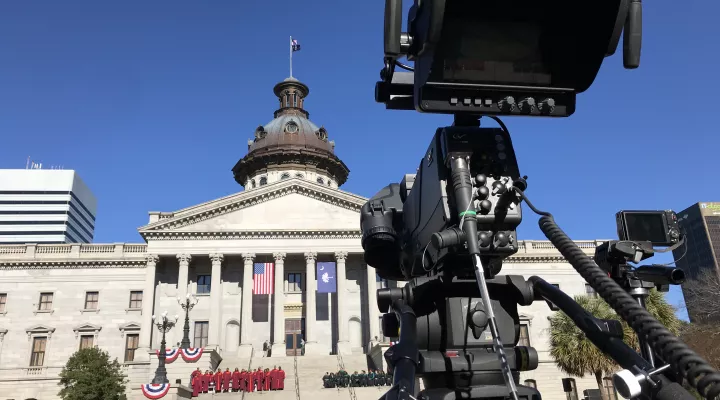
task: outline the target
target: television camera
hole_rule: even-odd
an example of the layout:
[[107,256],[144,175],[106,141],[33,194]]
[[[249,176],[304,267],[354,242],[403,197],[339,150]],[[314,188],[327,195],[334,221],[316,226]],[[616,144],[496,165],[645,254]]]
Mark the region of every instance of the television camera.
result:
[[[402,33],[402,0],[385,0],[385,62],[374,96],[389,109],[454,114],[453,126],[438,128],[415,174],[405,175],[401,182],[387,185],[363,206],[361,213],[362,242],[366,261],[383,279],[408,281],[404,287],[377,290],[384,335],[400,339],[384,355],[394,373],[394,384],[383,399],[541,399],[537,389],[519,384],[519,373],[537,368],[537,352],[530,347],[518,346],[519,330],[518,308],[541,299],[565,312],[598,348],[611,357],[624,369],[615,378],[620,393],[649,399],[692,398],[680,385],[684,379],[710,399],[720,393],[720,375],[644,310],[644,295],[633,293],[625,282],[659,284],[679,282],[678,272],[669,273],[664,268],[627,268],[625,242],[642,241],[628,257],[635,257],[637,247],[649,251],[654,239],[664,235],[655,245],[674,245],[680,241],[675,214],[662,213],[660,225],[641,214],[622,213],[621,240],[599,252],[602,269],[559,228],[550,214],[535,209],[525,194],[527,177],[521,175],[508,130],[498,116],[563,117],[574,113],[576,94],[589,89],[605,57],[614,54],[622,32],[625,68],[639,67],[641,43],[641,4],[639,0],[612,0],[592,3],[563,0],[547,3],[510,3],[497,0],[416,0],[408,13],[407,32]],[[638,334],[646,348],[641,356],[622,341],[622,327],[618,321],[596,319],[565,294],[539,277],[500,275],[503,261],[518,251],[516,229],[522,221],[522,202],[541,216],[540,229],[589,284]],[[479,127],[483,115],[495,120],[501,128]],[[421,377],[426,388],[418,393],[414,378]],[[414,62],[412,67],[398,61],[403,56]],[[396,66],[411,72],[395,72]],[[615,267],[617,276],[607,273]]]

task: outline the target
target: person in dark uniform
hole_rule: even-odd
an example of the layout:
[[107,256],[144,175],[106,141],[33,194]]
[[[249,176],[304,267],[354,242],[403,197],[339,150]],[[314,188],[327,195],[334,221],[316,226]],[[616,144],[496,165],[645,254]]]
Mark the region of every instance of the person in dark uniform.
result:
[[385,375],[384,371],[380,370],[379,370],[375,372],[377,373],[376,374],[374,382],[374,386],[384,386],[385,384]]
[[337,385],[337,378],[335,374],[336,373],[330,373],[329,376],[329,388],[335,388]]
[[324,388],[330,388],[330,384],[329,381],[330,377],[328,372],[326,372],[326,374],[322,377],[323,385]]
[[365,370],[362,370],[360,374],[360,386],[363,387],[367,387],[368,385],[368,375]]

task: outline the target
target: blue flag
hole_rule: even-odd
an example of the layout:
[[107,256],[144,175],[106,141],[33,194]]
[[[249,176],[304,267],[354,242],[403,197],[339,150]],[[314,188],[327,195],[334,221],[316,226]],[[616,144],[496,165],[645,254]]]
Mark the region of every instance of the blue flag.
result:
[[317,283],[318,293],[336,293],[336,262],[318,262],[316,267],[317,269]]

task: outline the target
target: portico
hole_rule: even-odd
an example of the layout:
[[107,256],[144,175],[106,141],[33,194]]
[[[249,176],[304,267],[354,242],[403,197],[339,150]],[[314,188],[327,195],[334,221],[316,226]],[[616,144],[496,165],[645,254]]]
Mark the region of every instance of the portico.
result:
[[[151,293],[173,281],[177,295],[183,297],[187,293],[200,297],[199,309],[207,308],[209,312],[207,341],[205,347],[222,353],[230,340],[225,335],[232,333],[226,329],[226,322],[234,319],[240,322],[237,350],[239,357],[248,356],[251,349],[258,351],[266,341],[271,343],[271,357],[285,357],[287,350],[295,347],[296,343],[286,343],[286,318],[297,319],[298,314],[289,310],[298,307],[303,321],[302,338],[305,345],[303,355],[320,355],[333,353],[350,354],[352,350],[348,331],[350,314],[368,315],[369,329],[361,334],[366,339],[361,346],[380,335],[378,322],[380,315],[375,302],[376,280],[374,269],[363,264],[361,252],[344,250],[332,251],[307,251],[303,253],[284,252],[280,251],[257,253],[237,250],[232,252],[203,254],[186,252],[181,254],[156,254],[146,256],[146,267],[149,275],[159,265],[166,265],[165,274],[159,274],[158,279],[146,279],[146,292]],[[335,261],[337,268],[337,290],[328,306],[337,305],[329,317],[331,332],[322,332],[326,321],[317,322],[316,263],[318,259]],[[255,262],[266,262],[271,259],[275,266],[274,291],[267,306],[268,321],[254,321],[252,312],[263,306],[253,302],[253,266]],[[361,301],[362,306],[372,305],[365,310],[355,310],[354,304],[348,304],[347,273],[348,259],[351,263],[357,287],[364,294],[372,294]],[[150,315],[160,312],[165,304],[169,304],[175,296],[166,295],[164,299],[162,293],[173,293],[163,289],[156,300],[154,309],[144,315]],[[210,288],[202,287],[198,291],[198,277],[203,275],[210,263]],[[150,341],[143,335],[141,345],[146,344],[148,349]],[[286,269],[287,259],[292,262]],[[229,290],[232,286],[238,290]],[[232,294],[239,291],[239,295]]]

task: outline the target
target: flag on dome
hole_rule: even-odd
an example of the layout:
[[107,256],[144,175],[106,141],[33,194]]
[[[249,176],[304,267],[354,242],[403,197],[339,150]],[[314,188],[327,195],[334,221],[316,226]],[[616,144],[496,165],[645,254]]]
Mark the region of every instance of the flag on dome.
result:
[[294,39],[291,42],[292,50],[293,52],[302,50],[301,49],[301,47],[298,41]]

